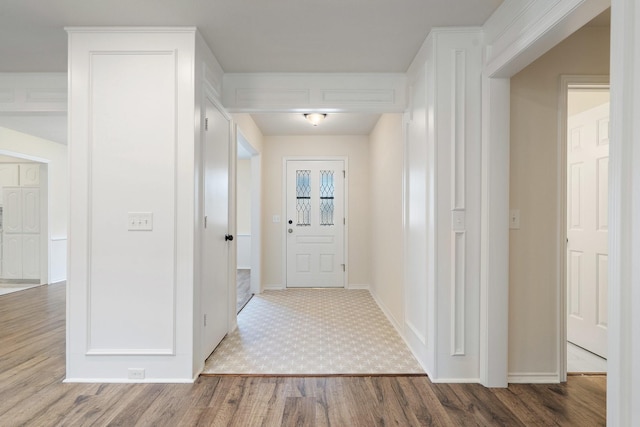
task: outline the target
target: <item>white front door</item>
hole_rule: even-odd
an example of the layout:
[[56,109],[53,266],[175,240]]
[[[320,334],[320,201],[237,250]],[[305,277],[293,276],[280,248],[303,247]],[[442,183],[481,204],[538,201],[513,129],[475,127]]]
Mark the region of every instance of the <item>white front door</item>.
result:
[[203,242],[201,311],[203,315],[202,321],[202,357],[207,358],[228,332],[229,291],[228,274],[229,244],[226,239],[229,223],[229,170],[230,122],[211,101],[207,99],[206,108],[205,143],[203,148],[204,164],[204,208],[205,224]]
[[344,287],[345,275],[344,238],[345,233],[344,190],[345,175],[344,161],[340,160],[323,161],[317,160],[291,160],[286,162],[286,253],[286,287]]
[[569,117],[568,121],[567,216],[567,292],[567,338],[571,342],[605,358],[607,357],[607,331],[608,315],[607,311],[608,279],[608,221],[609,103]]

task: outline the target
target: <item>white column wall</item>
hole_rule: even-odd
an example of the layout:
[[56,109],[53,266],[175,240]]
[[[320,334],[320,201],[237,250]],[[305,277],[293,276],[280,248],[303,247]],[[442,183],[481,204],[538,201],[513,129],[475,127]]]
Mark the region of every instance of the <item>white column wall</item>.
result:
[[480,134],[482,35],[480,29],[436,29],[431,33],[409,71],[410,102],[408,118],[406,150],[407,166],[407,224],[407,267],[405,320],[407,340],[434,382],[479,382],[480,331],[479,326],[480,270]]
[[639,260],[640,253],[640,31],[637,26],[640,21],[640,6],[635,0],[612,0],[611,49],[611,119],[609,215],[610,220],[609,237],[609,337],[607,391],[607,424],[614,426],[640,426],[640,408],[638,401],[640,394],[640,368],[637,362],[640,358],[640,270]]
[[[70,233],[67,326],[67,381],[127,381],[129,368],[145,369],[145,381],[192,381],[193,375],[194,323],[194,180],[194,72],[195,28],[134,29],[70,28],[69,33],[69,134]],[[153,212],[153,231],[128,231],[128,212]]]

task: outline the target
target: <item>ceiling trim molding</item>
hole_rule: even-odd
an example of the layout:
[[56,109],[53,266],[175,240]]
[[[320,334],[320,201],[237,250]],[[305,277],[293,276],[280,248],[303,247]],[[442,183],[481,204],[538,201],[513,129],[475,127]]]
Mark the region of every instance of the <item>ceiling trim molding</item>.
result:
[[67,113],[67,73],[0,73],[0,113]]
[[362,112],[373,113],[402,112],[406,107],[406,75],[402,73],[226,73],[224,77],[223,94],[223,104],[231,113],[282,112],[326,112]]

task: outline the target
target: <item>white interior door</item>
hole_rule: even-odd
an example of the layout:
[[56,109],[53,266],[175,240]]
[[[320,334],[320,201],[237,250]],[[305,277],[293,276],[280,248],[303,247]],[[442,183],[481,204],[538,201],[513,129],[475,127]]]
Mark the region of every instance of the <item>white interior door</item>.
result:
[[568,121],[567,150],[568,165],[567,172],[568,181],[567,196],[567,250],[567,281],[568,285],[567,302],[567,338],[571,342],[605,358],[607,357],[607,331],[608,315],[607,311],[608,277],[608,215],[609,103],[569,117]]
[[344,287],[345,276],[344,237],[345,224],[344,197],[344,161],[340,160],[325,161],[315,160],[291,160],[286,163],[286,228],[287,232],[286,281],[287,287]]
[[229,288],[228,272],[229,244],[226,238],[229,225],[229,184],[230,122],[208,98],[206,102],[205,143],[203,148],[204,162],[204,207],[205,223],[203,243],[203,268],[201,309],[203,314],[202,357],[207,358],[228,332]]

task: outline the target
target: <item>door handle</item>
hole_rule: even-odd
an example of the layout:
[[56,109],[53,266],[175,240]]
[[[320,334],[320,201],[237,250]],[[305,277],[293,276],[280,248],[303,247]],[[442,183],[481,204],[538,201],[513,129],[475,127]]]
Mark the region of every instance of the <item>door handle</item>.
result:
[[225,234],[225,241],[233,241],[234,238],[233,235],[231,235],[227,234],[226,236]]

